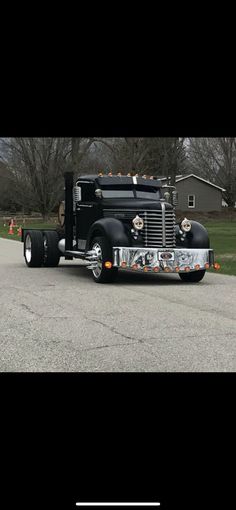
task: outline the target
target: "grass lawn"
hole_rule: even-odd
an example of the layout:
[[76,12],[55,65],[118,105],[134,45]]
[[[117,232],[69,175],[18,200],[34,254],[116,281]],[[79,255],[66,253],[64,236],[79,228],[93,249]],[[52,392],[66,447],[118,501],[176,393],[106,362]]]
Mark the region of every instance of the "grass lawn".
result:
[[[219,221],[209,220],[207,221],[200,221],[206,228],[209,234],[211,247],[214,249],[215,255],[215,261],[220,263],[221,269],[217,273],[227,274],[236,276],[236,220],[229,221],[231,220]],[[2,222],[0,222],[0,237],[10,239],[21,240],[21,237],[17,235],[17,228],[14,228],[14,235],[8,235],[9,226],[4,227]],[[56,228],[56,223],[33,222],[30,222],[25,224],[24,228]],[[217,272],[211,269],[210,271]]]
[[209,233],[211,248],[213,248],[215,253],[215,261],[220,263],[221,269],[216,273],[220,273],[232,275],[236,275],[236,221],[212,221],[205,222],[203,223]]
[[[20,223],[17,227],[13,227],[13,230],[14,234],[8,234],[9,228],[8,223],[6,227],[5,228],[3,222],[1,222],[0,225],[0,237],[8,239],[11,239],[21,241],[21,236],[19,236],[17,231],[20,226],[24,226]],[[55,228],[57,225],[54,223],[45,223],[42,221],[32,222],[31,223],[29,219],[29,222],[26,221],[24,228],[30,228],[34,229],[37,228],[41,229],[45,228],[46,229]]]

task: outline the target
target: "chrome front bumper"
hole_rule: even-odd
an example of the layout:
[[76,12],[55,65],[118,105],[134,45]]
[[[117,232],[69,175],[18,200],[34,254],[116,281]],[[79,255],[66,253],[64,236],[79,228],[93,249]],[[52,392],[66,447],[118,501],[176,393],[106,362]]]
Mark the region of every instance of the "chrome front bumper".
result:
[[214,264],[214,252],[210,249],[198,249],[176,248],[171,249],[141,248],[113,247],[113,267],[129,268],[137,270],[160,272],[180,272],[193,271],[207,269]]

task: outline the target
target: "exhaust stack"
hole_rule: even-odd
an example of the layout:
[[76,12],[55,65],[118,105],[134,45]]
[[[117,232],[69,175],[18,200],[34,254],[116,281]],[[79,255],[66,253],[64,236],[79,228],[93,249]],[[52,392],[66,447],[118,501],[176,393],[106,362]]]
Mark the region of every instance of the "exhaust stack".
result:
[[65,250],[68,251],[73,249],[73,226],[74,222],[73,207],[73,181],[74,173],[72,172],[65,172],[64,176],[65,182]]

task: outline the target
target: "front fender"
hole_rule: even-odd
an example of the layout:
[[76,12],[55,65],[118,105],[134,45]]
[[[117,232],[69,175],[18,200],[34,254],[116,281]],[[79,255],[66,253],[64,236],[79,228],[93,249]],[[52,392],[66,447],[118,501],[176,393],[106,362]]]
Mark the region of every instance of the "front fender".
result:
[[190,232],[186,234],[186,235],[183,242],[180,238],[181,236],[182,235],[178,235],[179,227],[179,225],[176,225],[176,246],[178,247],[193,248],[208,248],[210,247],[210,243],[208,233],[205,227],[199,223],[195,221],[191,220],[192,227]]
[[119,220],[115,218],[111,218],[107,217],[108,218],[102,218],[96,221],[91,227],[89,231],[87,240],[86,245],[86,250],[89,250],[91,241],[94,237],[100,236],[104,236],[109,240],[111,247],[116,246],[122,246],[126,247],[130,246],[130,241],[127,234],[125,230],[124,224]]

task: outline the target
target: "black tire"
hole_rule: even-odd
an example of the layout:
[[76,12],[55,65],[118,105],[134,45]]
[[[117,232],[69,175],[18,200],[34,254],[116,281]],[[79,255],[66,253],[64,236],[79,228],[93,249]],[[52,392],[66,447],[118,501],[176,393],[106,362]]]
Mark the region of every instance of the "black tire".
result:
[[93,279],[97,283],[110,283],[114,281],[116,277],[118,272],[118,268],[106,269],[104,265],[106,261],[112,261],[112,251],[110,245],[105,237],[94,237],[91,242],[90,249],[96,249],[97,252],[98,247],[100,247],[101,253],[101,265],[98,271],[92,270]]
[[60,259],[60,252],[58,248],[59,237],[57,232],[55,231],[44,231],[43,234],[43,240],[44,252],[43,265],[46,267],[57,267],[59,263]]
[[25,261],[28,267],[41,267],[43,263],[44,254],[43,243],[43,235],[41,231],[34,230],[30,230],[26,232],[24,242],[24,253]]
[[179,273],[179,277],[180,277],[182,281],[189,283],[194,283],[198,282],[202,280],[204,276],[206,271],[204,270],[198,270],[200,271],[196,271],[187,273]]

